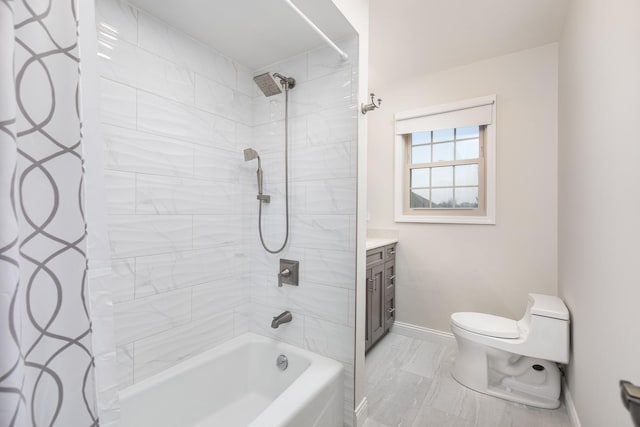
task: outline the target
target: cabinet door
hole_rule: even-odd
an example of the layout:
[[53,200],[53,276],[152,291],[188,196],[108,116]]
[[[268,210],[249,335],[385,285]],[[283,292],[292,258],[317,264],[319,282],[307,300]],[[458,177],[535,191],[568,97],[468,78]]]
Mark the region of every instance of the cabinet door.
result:
[[384,263],[376,266],[372,267],[372,288],[369,292],[371,295],[371,309],[370,313],[371,329],[371,342],[372,346],[385,332],[385,318],[384,311],[385,307],[384,294]]
[[395,277],[396,272],[395,267],[395,260],[392,260],[385,263],[384,284],[385,282],[384,291],[384,296],[383,298],[385,302],[384,306],[385,332],[388,332],[395,319]]
[[371,306],[372,304],[370,288],[372,289],[373,283],[373,279],[372,268],[367,268],[366,273],[366,302],[365,341],[365,352],[368,351],[371,345]]

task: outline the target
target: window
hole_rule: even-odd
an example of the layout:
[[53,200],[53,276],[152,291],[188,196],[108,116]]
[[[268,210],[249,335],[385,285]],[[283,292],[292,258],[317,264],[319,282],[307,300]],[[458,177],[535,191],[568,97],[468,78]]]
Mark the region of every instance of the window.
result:
[[495,224],[495,95],[451,104],[437,106],[417,111],[396,114],[396,196],[396,222],[425,222],[481,224]]

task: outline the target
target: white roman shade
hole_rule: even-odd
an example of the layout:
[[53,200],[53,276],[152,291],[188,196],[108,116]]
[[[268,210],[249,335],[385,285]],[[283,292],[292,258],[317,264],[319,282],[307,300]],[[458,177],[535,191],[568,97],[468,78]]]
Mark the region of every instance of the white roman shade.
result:
[[441,105],[436,108],[430,108],[408,112],[397,113],[395,117],[395,133],[398,135],[408,134],[414,132],[456,128],[471,126],[479,126],[492,124],[494,120],[495,110],[495,95],[491,96],[463,101],[463,102]]

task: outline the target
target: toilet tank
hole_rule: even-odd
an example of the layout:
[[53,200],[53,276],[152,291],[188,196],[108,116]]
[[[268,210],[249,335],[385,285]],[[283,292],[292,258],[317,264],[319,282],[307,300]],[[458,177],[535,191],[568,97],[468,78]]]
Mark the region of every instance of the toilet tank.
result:
[[527,355],[566,364],[569,360],[569,312],[563,301],[559,297],[539,294],[529,294],[528,306],[524,317],[518,323],[525,335],[524,345],[527,349]]

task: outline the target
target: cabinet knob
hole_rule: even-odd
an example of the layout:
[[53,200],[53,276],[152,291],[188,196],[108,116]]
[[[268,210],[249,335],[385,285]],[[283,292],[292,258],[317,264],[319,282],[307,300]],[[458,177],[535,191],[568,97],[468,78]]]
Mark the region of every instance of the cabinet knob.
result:
[[372,292],[373,292],[373,279],[369,278],[366,279],[367,287],[367,291]]
[[395,312],[395,308],[388,308],[387,311],[389,314],[393,314]]
[[388,277],[388,280],[394,280],[396,276],[394,275],[392,275]]

